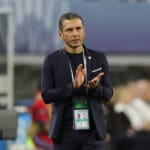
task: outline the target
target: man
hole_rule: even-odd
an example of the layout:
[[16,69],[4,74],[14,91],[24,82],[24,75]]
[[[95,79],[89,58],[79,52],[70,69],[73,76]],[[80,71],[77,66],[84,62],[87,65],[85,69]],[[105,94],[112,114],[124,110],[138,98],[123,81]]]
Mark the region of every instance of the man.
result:
[[51,54],[48,54],[45,59],[42,70],[42,95],[45,103],[53,103],[53,108],[49,136],[53,139],[54,143],[54,150],[104,150],[105,148],[106,124],[103,113],[102,100],[108,101],[112,96],[112,91],[107,61],[105,56],[103,53],[94,51],[85,47],[83,43],[85,36],[85,30],[83,20],[80,15],[70,12],[61,16],[59,20],[59,34],[60,38],[64,41],[65,48],[57,51]]

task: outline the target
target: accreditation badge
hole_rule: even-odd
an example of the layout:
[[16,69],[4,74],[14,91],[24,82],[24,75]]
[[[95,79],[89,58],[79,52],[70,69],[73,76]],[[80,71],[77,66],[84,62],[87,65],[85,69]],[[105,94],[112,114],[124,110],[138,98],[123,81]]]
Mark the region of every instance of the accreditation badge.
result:
[[90,129],[89,122],[89,111],[88,104],[86,99],[82,98],[80,100],[80,98],[78,99],[73,99],[73,118],[74,130],[85,130]]

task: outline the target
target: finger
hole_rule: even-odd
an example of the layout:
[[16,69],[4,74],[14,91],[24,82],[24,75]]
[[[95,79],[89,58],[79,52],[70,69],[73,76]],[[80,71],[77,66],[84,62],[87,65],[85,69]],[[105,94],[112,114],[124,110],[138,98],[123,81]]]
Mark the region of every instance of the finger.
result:
[[94,80],[93,83],[96,84],[97,82],[97,80]]
[[94,79],[90,81],[90,87],[93,88],[97,87],[97,86],[99,82],[99,80],[98,79]]
[[76,69],[75,73],[75,77],[78,75],[81,70],[83,65],[81,64],[79,64]]
[[96,82],[100,82],[99,81],[98,77],[93,78],[90,82],[92,82],[94,85],[98,83]]
[[99,80],[104,74],[104,72],[100,72],[102,73],[99,73],[97,77],[98,77]]
[[84,69],[82,71],[84,76],[85,74],[86,76],[86,69]]
[[83,67],[83,64],[79,64],[77,67],[76,71],[80,71]]
[[94,86],[94,82],[90,81],[88,83],[89,87],[93,87]]

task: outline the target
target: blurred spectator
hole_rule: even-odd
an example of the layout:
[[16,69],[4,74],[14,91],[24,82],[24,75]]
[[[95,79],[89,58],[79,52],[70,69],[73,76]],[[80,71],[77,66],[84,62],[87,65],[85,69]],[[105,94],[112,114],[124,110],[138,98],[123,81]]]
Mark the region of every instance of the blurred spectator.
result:
[[130,81],[125,85],[119,86],[114,89],[114,93],[113,97],[108,106],[109,108],[110,113],[109,114],[109,120],[111,125],[110,126],[112,134],[117,135],[123,134],[123,133],[127,131],[130,126],[130,122],[128,117],[124,111],[131,102],[135,96],[135,83]]
[[34,150],[53,150],[53,144],[52,140],[48,137],[48,133],[50,122],[50,107],[44,103],[42,99],[40,90],[39,89],[36,93],[35,99],[31,110],[32,118],[30,126],[28,132],[28,138],[27,143],[30,148]]
[[[108,112],[107,116],[108,126],[110,132],[111,138],[111,149],[116,150],[130,150],[129,148],[131,147],[131,143],[128,142],[128,137],[127,132],[130,127],[130,123],[129,120],[125,114],[121,111],[120,110],[120,106],[124,105],[130,101],[131,95],[126,93],[128,93],[127,87],[125,86],[119,86],[115,88],[114,89],[114,93],[113,97],[108,106]],[[116,106],[117,104],[117,109],[119,105],[119,111],[116,112],[115,108]]]
[[132,93],[131,91],[127,91],[121,100],[120,103],[117,103],[115,109],[116,111],[120,111],[119,110],[124,112],[130,121],[130,124],[133,129],[137,131],[138,130],[150,130],[150,106],[148,102],[150,101],[150,85],[148,80],[141,79],[143,80],[137,80],[139,81],[135,82],[135,96],[130,98],[129,97],[129,92]]
[[143,79],[135,82],[131,82],[124,86],[119,87],[117,90],[114,90],[114,98],[111,102],[112,106],[113,106],[111,110],[111,116],[109,117],[111,120],[109,124],[113,126],[112,129],[114,129],[113,134],[113,143],[115,147],[115,150],[122,150],[126,149],[131,150],[146,150],[150,149],[150,103],[149,105],[150,99],[150,83],[147,79]]
[[150,81],[145,79],[141,79],[136,82],[136,96],[133,100],[132,105],[131,103],[132,107],[136,113],[136,116],[132,116],[132,126],[135,131],[134,139],[135,143],[133,150],[149,150],[150,148],[150,104],[149,106],[150,98]]

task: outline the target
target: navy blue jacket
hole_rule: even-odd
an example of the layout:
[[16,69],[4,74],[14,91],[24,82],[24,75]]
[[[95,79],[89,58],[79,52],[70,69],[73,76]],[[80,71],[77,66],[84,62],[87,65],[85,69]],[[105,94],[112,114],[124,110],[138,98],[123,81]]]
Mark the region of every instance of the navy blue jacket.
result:
[[[72,84],[72,80],[69,63],[68,62],[68,57],[65,49],[61,49],[51,54],[48,54],[45,59],[44,62],[42,69],[41,88],[42,92],[42,96],[45,103],[53,103],[53,108],[51,116],[52,116],[51,121],[49,136],[49,137],[54,138],[58,138],[60,132],[63,119],[63,114],[65,110],[65,108],[66,100],[71,99],[73,93]],[[106,125],[102,104],[101,105],[102,100],[107,101],[109,101],[112,96],[113,91],[112,90],[109,72],[108,65],[105,54],[104,53],[85,48],[85,52],[87,63],[87,77],[88,81],[95,77],[97,75],[101,72],[104,72],[104,75],[101,80],[98,86],[95,90],[89,90],[87,95],[88,99],[89,106],[91,110],[96,128],[97,132],[102,139],[104,139],[106,135]]]

